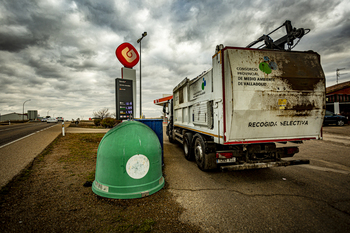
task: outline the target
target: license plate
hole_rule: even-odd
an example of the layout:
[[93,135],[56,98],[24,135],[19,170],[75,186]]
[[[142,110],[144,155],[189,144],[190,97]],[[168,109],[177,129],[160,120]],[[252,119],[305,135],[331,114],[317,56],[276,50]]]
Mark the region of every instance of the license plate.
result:
[[236,162],[236,158],[234,157],[226,159],[217,159],[217,163],[231,163]]

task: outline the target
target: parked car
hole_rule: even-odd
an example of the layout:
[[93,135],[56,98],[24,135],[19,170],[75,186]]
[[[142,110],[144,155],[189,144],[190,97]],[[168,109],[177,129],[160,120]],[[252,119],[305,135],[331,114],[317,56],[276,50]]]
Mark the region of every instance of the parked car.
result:
[[46,122],[47,120],[47,118],[42,118],[41,120],[42,122]]
[[343,126],[344,124],[348,124],[348,118],[344,116],[336,114],[332,112],[326,110],[326,111],[323,124],[326,125],[331,124],[335,124],[339,126]]
[[48,118],[47,121],[47,123],[56,123],[59,121],[57,119],[53,118]]
[[64,122],[64,118],[62,117],[57,117],[56,120],[57,118],[58,122]]

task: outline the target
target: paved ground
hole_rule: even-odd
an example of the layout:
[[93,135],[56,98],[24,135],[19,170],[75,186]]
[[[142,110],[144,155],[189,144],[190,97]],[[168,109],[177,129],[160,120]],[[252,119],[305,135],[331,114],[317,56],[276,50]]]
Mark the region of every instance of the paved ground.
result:
[[184,158],[182,147],[177,144],[171,144],[164,136],[165,154],[165,161],[167,174],[165,178],[170,190],[177,200],[186,210],[181,216],[180,220],[199,226],[205,232],[350,232],[350,157],[349,150],[350,144],[349,125],[341,128],[325,127],[324,140],[310,140],[300,146],[300,153],[296,155],[294,159],[310,159],[311,164],[295,166],[265,169],[225,172],[203,172],[198,169],[195,162],[189,162]]
[[324,142],[325,141],[328,141],[342,144],[346,145],[350,145],[350,136],[341,135],[325,133],[323,137]]

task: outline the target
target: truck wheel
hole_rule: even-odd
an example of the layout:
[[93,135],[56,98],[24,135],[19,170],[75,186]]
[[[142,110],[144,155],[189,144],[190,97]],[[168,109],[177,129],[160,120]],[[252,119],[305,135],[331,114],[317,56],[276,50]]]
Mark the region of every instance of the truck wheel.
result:
[[168,134],[168,139],[170,143],[174,143],[175,141],[173,137],[172,136],[172,131],[170,129],[170,125],[168,124],[166,132],[167,136]]
[[344,126],[344,121],[342,120],[338,120],[337,123],[338,126]]
[[171,135],[169,135],[168,138],[170,143],[175,143],[175,141]]
[[215,159],[215,153],[213,153],[207,154],[206,151],[205,143],[201,135],[197,134],[195,136],[196,140],[195,138],[194,150],[195,158],[197,165],[202,171],[206,171],[217,168],[217,165]]
[[191,144],[193,136],[192,133],[187,132],[187,133],[184,134],[183,146],[185,158],[190,161],[194,160],[193,149]]

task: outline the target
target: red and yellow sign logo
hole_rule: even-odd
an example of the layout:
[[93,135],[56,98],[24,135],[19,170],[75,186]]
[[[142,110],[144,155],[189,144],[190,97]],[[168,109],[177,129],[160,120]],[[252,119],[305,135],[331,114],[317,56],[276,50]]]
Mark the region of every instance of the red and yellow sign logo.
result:
[[124,43],[120,45],[119,45],[115,52],[118,59],[125,67],[130,68],[134,67],[138,62],[139,60],[139,55],[136,49],[129,43]]

